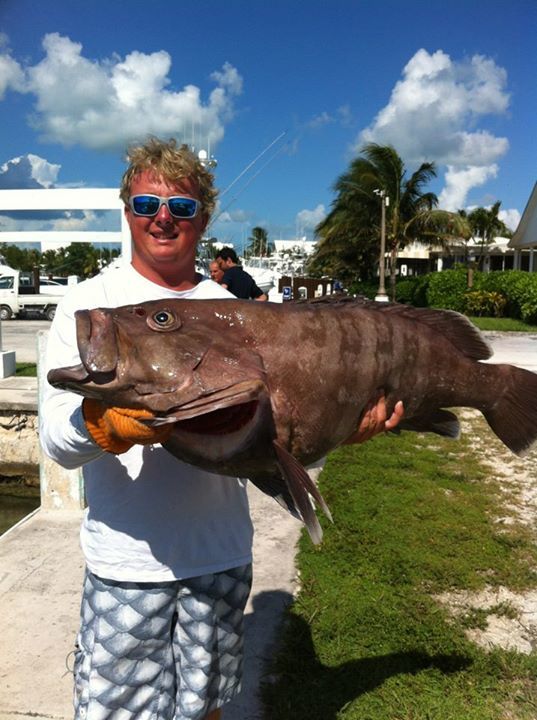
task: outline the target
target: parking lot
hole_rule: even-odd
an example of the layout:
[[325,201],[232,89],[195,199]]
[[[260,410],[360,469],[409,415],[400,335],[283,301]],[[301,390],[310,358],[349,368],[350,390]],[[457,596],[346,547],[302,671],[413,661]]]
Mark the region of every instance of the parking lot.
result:
[[0,321],[1,341],[1,348],[3,351],[16,350],[16,362],[31,362],[35,363],[37,359],[37,332],[50,329],[51,322],[39,319],[26,319],[24,320],[16,320]]

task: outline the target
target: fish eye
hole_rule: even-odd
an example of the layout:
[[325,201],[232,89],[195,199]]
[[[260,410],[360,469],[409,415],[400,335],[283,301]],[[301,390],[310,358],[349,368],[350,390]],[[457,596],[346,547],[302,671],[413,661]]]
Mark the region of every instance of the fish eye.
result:
[[168,309],[160,309],[147,318],[148,325],[154,330],[163,331],[174,330],[181,326],[181,320],[173,312]]
[[154,319],[157,324],[162,326],[166,326],[173,322],[173,316],[167,311],[160,311],[154,315]]

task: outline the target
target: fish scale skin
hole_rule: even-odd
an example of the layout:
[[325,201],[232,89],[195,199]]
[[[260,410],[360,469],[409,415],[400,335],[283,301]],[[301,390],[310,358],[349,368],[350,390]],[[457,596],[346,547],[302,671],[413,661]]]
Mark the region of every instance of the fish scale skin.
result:
[[[86,574],[81,616],[81,628],[75,662],[75,718],[119,718],[123,720],[202,720],[218,703],[230,699],[238,691],[242,662],[242,628],[244,607],[251,587],[251,566],[243,566],[220,573],[155,585],[104,581],[90,573]],[[170,644],[172,625],[182,651],[173,662]],[[177,708],[175,683],[177,678],[181,685]]]
[[[454,407],[479,408],[496,434],[514,452],[522,454],[537,440],[537,376],[510,366],[484,365],[478,361],[490,358],[491,348],[469,320],[455,312],[338,298],[330,301],[276,304],[245,301],[185,300],[154,301],[110,310],[119,338],[119,360],[115,379],[105,382],[101,376],[83,383],[80,367],[52,371],[51,382],[83,394],[95,393],[108,405],[146,408],[176,425],[164,447],[179,459],[214,473],[247,478],[296,514],[296,500],[308,492],[302,480],[289,474],[294,463],[278,463],[275,443],[305,467],[316,462],[356,433],[365,407],[384,393],[389,416],[398,400],[404,403],[403,429],[457,436],[458,420],[444,409]],[[145,319],[163,309],[176,314],[178,331],[154,333],[149,330]],[[246,403],[239,387],[249,387],[247,400],[258,408],[242,425],[230,408]],[[91,323],[84,316],[77,334],[82,350],[97,363],[98,353],[89,351]],[[113,355],[116,338],[99,335],[105,365]],[[180,422],[203,414],[206,430],[192,431]],[[108,328],[112,327],[100,308],[97,322]],[[218,433],[210,432],[211,416]]]

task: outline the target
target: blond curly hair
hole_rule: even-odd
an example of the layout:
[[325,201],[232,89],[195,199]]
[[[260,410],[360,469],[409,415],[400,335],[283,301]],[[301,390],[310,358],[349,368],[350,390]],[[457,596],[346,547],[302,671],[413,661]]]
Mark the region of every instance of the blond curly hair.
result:
[[120,198],[127,205],[130,195],[130,188],[134,178],[145,171],[152,171],[158,177],[173,185],[185,178],[190,178],[198,184],[200,193],[200,199],[203,212],[209,216],[213,213],[216,203],[217,191],[214,185],[214,177],[203,165],[186,144],[178,145],[174,138],[164,141],[155,137],[150,137],[145,143],[132,145],[128,148],[127,155],[128,167],[122,178],[120,189]]

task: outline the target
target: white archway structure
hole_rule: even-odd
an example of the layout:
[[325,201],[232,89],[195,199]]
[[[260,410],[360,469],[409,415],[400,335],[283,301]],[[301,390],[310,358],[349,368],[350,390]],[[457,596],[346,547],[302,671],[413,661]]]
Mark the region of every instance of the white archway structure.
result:
[[0,243],[9,243],[40,242],[42,249],[57,249],[75,242],[92,242],[121,244],[121,255],[129,262],[131,255],[131,241],[130,232],[123,213],[123,204],[119,197],[119,190],[115,188],[85,188],[55,189],[8,189],[0,190],[0,211],[39,211],[62,210],[116,210],[120,213],[121,231],[96,232],[91,230],[79,231],[11,231],[0,232]]

